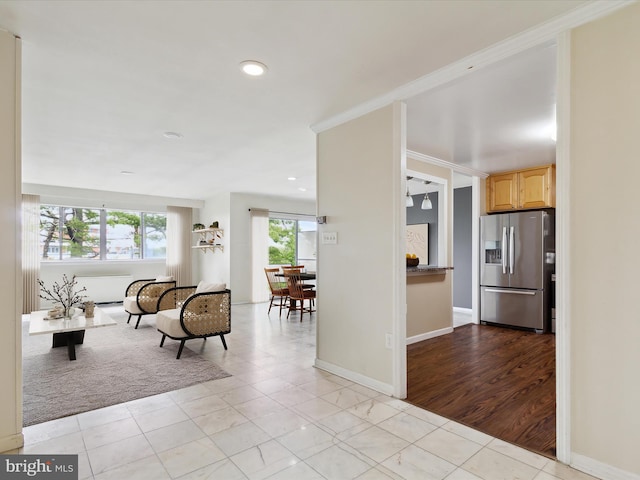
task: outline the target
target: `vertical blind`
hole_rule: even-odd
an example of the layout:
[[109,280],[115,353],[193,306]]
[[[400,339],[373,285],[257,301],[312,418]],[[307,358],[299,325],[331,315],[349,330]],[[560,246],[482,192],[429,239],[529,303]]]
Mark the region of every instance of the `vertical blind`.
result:
[[39,229],[40,219],[40,197],[37,195],[30,195],[22,194],[22,267],[23,289],[23,313],[29,313],[39,309],[39,290],[38,279],[40,275]]
[[250,208],[251,224],[251,274],[252,281],[251,298],[251,303],[266,302],[269,298],[269,293],[268,286],[264,271],[264,268],[268,266],[269,259],[268,250],[269,228],[269,211],[265,209],[260,209]]
[[166,274],[174,277],[177,286],[187,286],[192,284],[191,238],[192,222],[192,209],[188,207],[167,206],[167,242],[166,265]]

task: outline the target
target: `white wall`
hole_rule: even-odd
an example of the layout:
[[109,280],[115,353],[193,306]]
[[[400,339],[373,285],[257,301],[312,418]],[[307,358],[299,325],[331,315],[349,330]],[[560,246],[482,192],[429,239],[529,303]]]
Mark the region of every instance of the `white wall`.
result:
[[314,202],[303,200],[294,200],[271,196],[236,193],[232,193],[230,207],[230,235],[225,234],[226,241],[229,248],[230,258],[230,280],[232,288],[232,303],[247,303],[251,301],[251,283],[252,279],[251,266],[251,225],[249,208],[259,208],[282,212],[311,215],[316,216],[316,207]]
[[[222,240],[224,247],[223,251],[217,250],[201,250],[195,249],[193,253],[194,271],[194,285],[201,280],[216,283],[226,283],[228,288],[232,289],[230,269],[232,229],[231,224],[231,215],[230,211],[231,193],[223,193],[205,199],[204,205],[194,217],[194,222],[200,222],[207,227],[215,221],[219,221],[219,228],[224,229],[224,236]],[[237,303],[235,291],[232,291],[232,302]]]
[[[76,276],[128,275],[133,276],[133,280],[155,278],[159,275],[165,275],[166,266],[164,261],[151,260],[149,261],[139,261],[125,262],[113,261],[92,263],[88,262],[83,262],[41,263],[39,278],[49,287],[55,282],[61,282],[64,273],[69,278]],[[44,309],[49,307],[49,303],[41,299],[40,302],[40,308]],[[122,301],[124,298],[125,291],[123,290],[120,298],[114,300]]]
[[3,233],[2,247],[0,253],[0,302],[3,312],[1,317],[2,331],[0,338],[0,422],[0,453],[23,445],[22,428],[22,393],[21,330],[22,280],[20,256],[21,248],[21,221],[20,217],[21,207],[20,98],[20,41],[8,32],[0,30],[0,112],[0,202],[0,228]]
[[[609,16],[571,31],[571,63],[570,214],[569,287],[571,368],[571,440],[572,462],[583,468],[603,468],[598,473],[606,472],[606,478],[640,478],[640,373],[640,323],[637,298],[640,291],[640,254],[638,248],[640,233],[640,216],[638,212],[638,180],[640,176],[638,157],[638,134],[640,127],[640,4],[636,3]],[[633,477],[609,470],[604,465],[635,473]]]
[[316,365],[355,380],[385,393],[393,393],[394,363],[393,350],[385,348],[385,335],[393,332],[401,310],[404,323],[405,287],[404,224],[405,220],[401,173],[405,171],[402,153],[404,116],[402,108],[393,105],[378,110],[318,134],[317,197],[319,215],[327,215],[327,223],[319,226],[321,232],[336,232],[338,241],[335,245],[318,244],[317,357]]

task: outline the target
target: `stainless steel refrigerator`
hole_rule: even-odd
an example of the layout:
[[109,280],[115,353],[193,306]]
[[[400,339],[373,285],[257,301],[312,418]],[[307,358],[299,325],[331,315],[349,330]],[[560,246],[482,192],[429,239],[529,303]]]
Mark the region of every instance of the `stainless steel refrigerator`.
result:
[[539,210],[481,216],[480,289],[480,321],[484,324],[498,324],[533,329],[540,333],[549,331],[551,314],[551,276],[555,271],[555,216],[553,210]]

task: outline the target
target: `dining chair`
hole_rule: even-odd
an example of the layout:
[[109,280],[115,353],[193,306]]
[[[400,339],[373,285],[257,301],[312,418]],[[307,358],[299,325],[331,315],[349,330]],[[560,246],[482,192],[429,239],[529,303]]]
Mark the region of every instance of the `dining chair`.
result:
[[268,312],[269,314],[276,298],[280,301],[274,305],[279,306],[279,316],[281,316],[282,310],[284,307],[288,307],[289,292],[287,282],[285,277],[278,277],[279,272],[279,268],[264,268],[265,273],[267,278],[271,294],[270,304]]
[[[295,265],[287,266],[289,265],[284,265],[280,268],[282,268],[282,273],[286,276],[287,274],[294,273],[301,273],[304,269],[304,265]],[[316,285],[305,283],[303,279],[302,282],[302,288],[307,289],[314,289]]]
[[[308,312],[310,314],[315,311],[314,307],[316,295],[316,290],[304,288],[299,273],[293,272],[285,273],[288,285],[290,304],[287,319],[292,310],[300,310],[300,322],[302,319],[304,312]],[[309,300],[309,307],[305,309],[305,300]]]

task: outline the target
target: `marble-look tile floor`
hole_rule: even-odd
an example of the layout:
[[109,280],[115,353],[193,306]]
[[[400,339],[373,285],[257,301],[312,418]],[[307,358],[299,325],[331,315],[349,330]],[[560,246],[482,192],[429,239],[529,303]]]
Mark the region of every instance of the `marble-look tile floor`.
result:
[[24,428],[25,446],[15,453],[79,454],[79,478],[99,480],[225,479],[345,479],[550,480],[585,480],[593,478],[547,458],[540,456],[313,367],[315,355],[315,317],[280,319],[275,308],[268,317],[265,304],[232,306],[232,334],[227,336],[229,351],[224,351],[218,339],[187,342],[187,347],[209,358],[234,376]]

